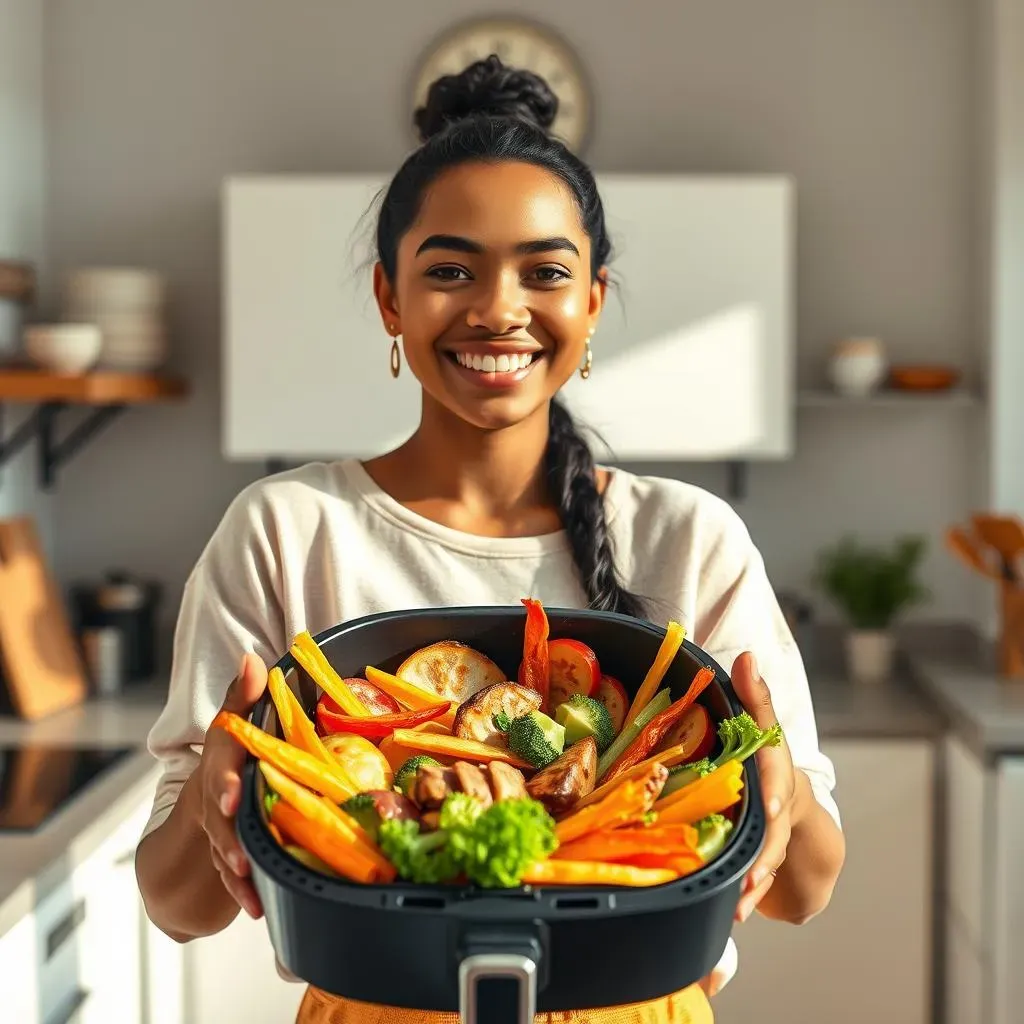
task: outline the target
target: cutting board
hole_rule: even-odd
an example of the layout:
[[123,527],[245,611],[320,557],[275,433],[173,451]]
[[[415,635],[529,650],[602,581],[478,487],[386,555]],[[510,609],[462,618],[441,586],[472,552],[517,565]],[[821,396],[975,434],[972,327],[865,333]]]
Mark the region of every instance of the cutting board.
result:
[[0,662],[3,677],[14,712],[24,719],[38,719],[83,701],[88,693],[87,675],[71,629],[61,593],[49,570],[34,523],[29,517],[0,521]]

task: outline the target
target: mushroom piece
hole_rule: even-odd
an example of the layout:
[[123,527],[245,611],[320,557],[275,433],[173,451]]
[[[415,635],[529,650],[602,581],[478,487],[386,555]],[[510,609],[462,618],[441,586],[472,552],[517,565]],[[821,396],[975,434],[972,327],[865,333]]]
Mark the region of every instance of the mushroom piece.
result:
[[496,723],[496,716],[505,716],[510,721],[540,708],[542,700],[540,694],[529,688],[510,682],[502,682],[482,689],[461,704],[455,716],[452,731],[456,737],[473,740],[495,746],[503,747],[507,746],[505,735]]
[[593,791],[596,782],[598,761],[596,742],[592,736],[588,736],[571,746],[554,761],[536,774],[526,785],[529,795],[541,802],[553,816],[561,815],[572,809],[581,799]]

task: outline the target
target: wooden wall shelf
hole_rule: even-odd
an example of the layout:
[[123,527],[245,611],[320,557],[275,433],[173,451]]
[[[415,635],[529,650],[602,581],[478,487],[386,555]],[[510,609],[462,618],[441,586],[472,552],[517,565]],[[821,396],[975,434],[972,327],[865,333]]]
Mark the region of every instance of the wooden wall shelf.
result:
[[[0,468],[34,439],[38,442],[40,487],[49,491],[54,485],[58,468],[64,464],[105,426],[129,407],[183,398],[187,392],[186,383],[180,379],[161,375],[99,372],[76,375],[62,375],[32,369],[0,368],[0,413],[4,404],[34,404],[35,408],[8,439],[4,437],[0,418]],[[73,406],[86,407],[90,413],[81,419],[60,439],[57,435],[57,421],[63,412]]]

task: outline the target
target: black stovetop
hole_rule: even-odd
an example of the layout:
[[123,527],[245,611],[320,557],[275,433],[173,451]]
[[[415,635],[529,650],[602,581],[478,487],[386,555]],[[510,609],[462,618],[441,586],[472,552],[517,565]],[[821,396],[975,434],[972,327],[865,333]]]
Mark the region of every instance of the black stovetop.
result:
[[135,747],[66,746],[37,742],[27,742],[20,744],[0,744],[0,832],[31,832],[38,829],[93,783],[134,751]]

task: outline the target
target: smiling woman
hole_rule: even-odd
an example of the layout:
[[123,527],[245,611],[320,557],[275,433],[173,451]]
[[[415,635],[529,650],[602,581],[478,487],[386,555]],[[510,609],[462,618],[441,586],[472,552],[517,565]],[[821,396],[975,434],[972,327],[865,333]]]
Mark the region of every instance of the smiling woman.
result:
[[[604,305],[611,246],[593,172],[548,133],[558,102],[543,80],[490,58],[435,83],[415,120],[423,142],[400,167],[379,205],[374,291],[384,330],[393,338],[392,371],[402,373],[402,358],[422,389],[419,425],[404,443],[374,459],[310,464],[254,484],[234,501],[189,578],[179,619],[170,696],[149,743],[167,767],[136,863],[147,910],[158,927],[181,940],[219,931],[243,908],[256,918],[262,910],[234,829],[244,751],[222,729],[206,735],[218,707],[247,715],[267,686],[267,669],[297,636],[381,610],[490,604],[515,606],[527,594],[550,606],[585,607],[685,623],[693,640],[730,671],[736,694],[762,729],[781,723],[787,742],[758,753],[769,822],[766,842],[744,885],[739,918],[755,910],[792,923],[807,920],[827,905],[844,857],[830,763],[819,749],[804,667],[750,534],[727,503],[684,483],[599,467],[557,395],[574,373],[589,374],[592,337]],[[650,1004],[551,1015],[562,1021],[698,1024],[712,1019],[707,996],[733,968],[734,947],[729,946],[716,977]],[[415,1013],[362,1005],[310,989],[300,1011],[300,1024],[453,1023],[456,1015]],[[595,971],[629,971],[629,961],[611,948]]]

